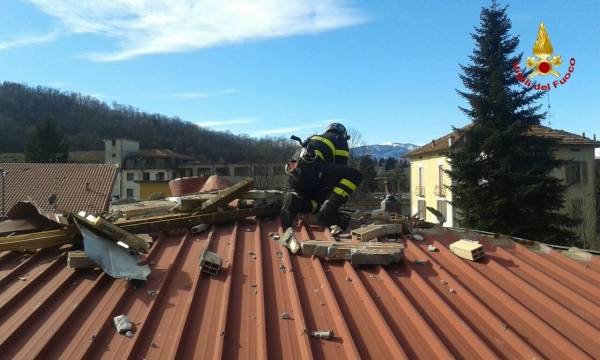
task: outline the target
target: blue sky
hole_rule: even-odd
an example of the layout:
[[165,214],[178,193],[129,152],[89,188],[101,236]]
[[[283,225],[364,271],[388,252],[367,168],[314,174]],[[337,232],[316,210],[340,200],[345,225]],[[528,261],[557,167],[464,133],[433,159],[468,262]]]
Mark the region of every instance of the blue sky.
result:
[[[0,80],[48,86],[90,94],[106,101],[133,105],[141,110],[175,116],[216,129],[254,136],[288,136],[292,133],[302,136],[315,132],[331,121],[340,121],[358,130],[366,143],[407,142],[422,144],[449,131],[452,125],[464,125],[468,121],[457,108],[465,103],[454,91],[462,86],[458,77],[459,64],[465,64],[474,46],[470,34],[478,23],[481,6],[488,5],[489,1],[425,1],[257,0],[252,2],[237,0],[108,0],[87,2],[78,0],[1,0],[0,10]],[[575,72],[566,85],[550,92],[551,126],[577,133],[600,134],[600,0],[572,1],[500,1],[509,5],[509,15],[513,23],[513,34],[521,36],[520,51],[530,57],[540,20],[545,22],[555,51],[566,63],[571,56],[576,58]],[[564,75],[567,65],[558,68]]]

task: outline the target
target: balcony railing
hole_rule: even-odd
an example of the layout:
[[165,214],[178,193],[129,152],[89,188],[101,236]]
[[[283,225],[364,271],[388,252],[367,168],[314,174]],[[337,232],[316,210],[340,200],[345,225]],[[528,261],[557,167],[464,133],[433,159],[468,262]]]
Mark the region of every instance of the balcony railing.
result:
[[424,195],[424,186],[416,186],[415,188],[415,192],[417,195],[418,196],[423,197]]
[[446,189],[444,185],[435,185],[434,190],[434,194],[439,197],[445,197],[445,191]]

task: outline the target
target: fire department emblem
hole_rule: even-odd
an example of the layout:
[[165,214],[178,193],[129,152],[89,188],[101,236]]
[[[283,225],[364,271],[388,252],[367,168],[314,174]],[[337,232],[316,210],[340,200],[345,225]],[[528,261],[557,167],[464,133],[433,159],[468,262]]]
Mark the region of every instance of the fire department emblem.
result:
[[526,63],[527,67],[532,68],[533,72],[527,77],[531,79],[539,75],[545,76],[550,74],[560,78],[560,73],[554,68],[562,64],[562,58],[558,55],[553,55],[554,50],[551,43],[547,31],[543,22],[541,22],[539,28],[536,40],[533,47],[533,57],[528,57]]

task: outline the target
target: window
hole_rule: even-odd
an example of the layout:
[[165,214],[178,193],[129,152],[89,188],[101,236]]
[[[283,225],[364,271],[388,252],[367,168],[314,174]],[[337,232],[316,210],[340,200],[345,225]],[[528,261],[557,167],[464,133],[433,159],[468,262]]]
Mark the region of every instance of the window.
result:
[[437,200],[437,210],[444,215],[444,218],[447,219],[447,204],[446,200]]
[[126,197],[129,198],[133,198],[134,196],[134,190],[130,188],[127,188],[126,191]]
[[441,197],[445,196],[444,177],[444,172],[443,165],[438,165],[438,185],[435,186],[435,194],[440,197]]
[[565,179],[566,185],[581,184],[587,184],[587,165],[585,161],[571,161],[566,164],[565,169]]
[[114,152],[112,155],[113,158],[117,156],[116,155]]
[[197,175],[200,176],[208,176],[212,175],[212,169],[210,168],[198,168],[197,171]]
[[146,172],[143,172],[143,180],[145,181],[149,181],[150,179],[150,173]]
[[234,170],[234,176],[248,176],[250,175],[250,171],[249,167],[245,166],[243,167],[235,167]]
[[165,173],[163,172],[159,172],[155,174],[157,175],[155,176],[157,181],[164,181],[165,179]]
[[127,173],[126,174],[126,180],[129,181],[134,181],[134,173],[129,172]]
[[215,168],[216,175],[223,176],[228,176],[230,175],[228,167],[217,167],[219,168]]
[[416,189],[416,192],[417,196],[424,196],[424,188],[423,184],[424,182],[424,172],[423,167],[419,167],[418,170],[418,185]]
[[113,147],[116,146],[116,139],[112,139],[112,145]]
[[258,176],[267,176],[268,174],[268,168],[265,166],[255,166],[254,171],[255,175]]
[[424,219],[426,218],[426,201],[424,200],[419,200],[417,201],[418,209],[418,217]]

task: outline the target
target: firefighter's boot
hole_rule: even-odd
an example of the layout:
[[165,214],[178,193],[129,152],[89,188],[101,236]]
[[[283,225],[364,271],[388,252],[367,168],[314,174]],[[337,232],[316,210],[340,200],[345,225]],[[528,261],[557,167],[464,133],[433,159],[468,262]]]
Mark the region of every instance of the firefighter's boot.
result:
[[345,229],[348,225],[349,221],[348,217],[340,215],[338,211],[343,204],[345,203],[347,198],[340,196],[336,194],[332,194],[327,199],[322,205],[317,215],[317,220],[323,225],[329,227],[333,225],[338,225],[341,229]]

